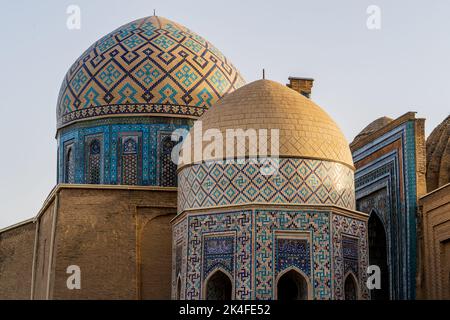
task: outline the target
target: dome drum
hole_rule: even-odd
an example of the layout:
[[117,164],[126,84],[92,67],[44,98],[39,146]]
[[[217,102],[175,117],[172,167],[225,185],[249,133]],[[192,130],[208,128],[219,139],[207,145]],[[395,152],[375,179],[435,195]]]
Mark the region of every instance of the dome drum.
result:
[[355,209],[354,171],[343,164],[327,161],[308,159],[281,159],[276,173],[269,175],[263,174],[261,169],[262,165],[258,162],[248,161],[244,163],[211,162],[192,165],[184,168],[179,174],[178,212],[200,209],[206,209],[213,210],[218,207],[229,206],[236,206],[250,204],[271,204],[284,205],[288,204],[303,205],[331,205],[346,208],[351,210]]

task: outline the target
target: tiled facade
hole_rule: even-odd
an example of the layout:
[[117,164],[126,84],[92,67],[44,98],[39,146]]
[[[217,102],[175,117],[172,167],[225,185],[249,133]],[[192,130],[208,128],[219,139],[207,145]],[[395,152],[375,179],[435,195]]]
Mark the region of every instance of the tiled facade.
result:
[[418,195],[424,184],[423,177],[418,174],[419,167],[423,165],[417,155],[418,139],[424,134],[421,120],[416,119],[412,113],[406,115],[390,123],[380,131],[352,146],[353,156],[356,168],[355,177],[355,184],[357,209],[370,215],[377,215],[382,222],[386,231],[387,263],[389,271],[390,298],[395,299],[415,299],[416,255],[416,246],[417,224],[416,220]]
[[[64,183],[93,184],[155,185],[166,186],[175,186],[177,181],[176,176],[176,165],[171,161],[167,161],[168,152],[172,150],[174,143],[167,144],[167,140],[175,129],[181,128],[188,129],[192,121],[181,119],[153,118],[134,118],[122,119],[115,119],[103,119],[80,124],[75,124],[60,131],[58,137],[59,150],[58,155],[58,182]],[[93,142],[98,144],[98,149],[92,149]],[[92,176],[95,170],[96,177]]]
[[[232,299],[278,299],[280,279],[291,272],[301,276],[306,290],[301,297],[316,300],[369,299],[371,295],[366,285],[371,245],[370,217],[378,217],[386,233],[390,299],[449,298],[450,277],[449,156],[449,117],[434,131],[428,144],[428,162],[425,166],[424,122],[410,113],[395,120],[385,117],[376,120],[357,136],[349,149],[347,141],[338,126],[328,114],[309,99],[313,79],[290,77],[289,89],[273,81],[261,80],[245,86],[239,72],[212,44],[183,26],[154,15],[124,25],[93,44],[69,69],[61,87],[57,105],[58,183],[35,218],[0,231],[0,298],[49,299],[206,299],[213,290],[213,297],[225,297],[223,293],[208,281],[218,274],[230,279]],[[217,129],[223,135],[228,128],[248,130],[278,129],[280,161],[277,174],[263,175],[261,163],[246,161],[253,156],[251,144],[235,144],[245,162],[223,162],[215,153],[207,162],[193,161],[177,168],[170,156],[176,143],[169,138],[174,129],[189,129],[200,116],[205,129]],[[67,265],[80,264],[83,269],[83,290],[67,290]],[[424,175],[427,166],[430,193],[422,197],[417,226],[417,200],[426,190]],[[417,288],[421,295],[416,295],[416,263],[419,267]],[[272,146],[275,140],[270,135],[264,147]],[[192,147],[204,146],[205,141],[197,141]]]
[[334,299],[344,299],[345,294],[343,285],[346,277],[350,272],[354,275],[358,284],[357,299],[370,299],[369,291],[366,285],[367,277],[367,267],[369,264],[368,258],[369,254],[368,250],[367,237],[368,230],[367,227],[367,217],[364,221],[341,215],[333,215],[332,219],[333,233],[332,240],[333,246],[334,280]]
[[[173,223],[173,257],[172,290],[173,298],[193,300],[210,298],[210,287],[232,288],[230,297],[241,300],[256,299],[260,300],[281,299],[288,290],[282,285],[287,281],[298,290],[295,299],[312,299],[321,300],[349,298],[368,299],[369,293],[365,285],[368,262],[367,215],[355,211],[354,170],[349,148],[339,128],[321,108],[295,91],[272,81],[259,80],[245,86],[228,95],[200,119],[204,130],[215,129],[228,139],[229,128],[240,128],[244,130],[279,129],[279,158],[270,153],[269,162],[260,149],[254,150],[255,142],[236,141],[237,147],[243,154],[230,158],[228,154],[223,158],[215,153],[202,161],[184,162],[179,168],[178,216]],[[346,293],[344,282],[349,273],[355,278],[355,286],[350,294]],[[221,284],[210,285],[211,274],[222,276]],[[194,153],[200,142],[189,143],[186,137],[185,142]],[[257,145],[272,145],[273,141],[264,140]],[[211,244],[216,250],[211,253]]]
[[[278,276],[287,270],[300,270],[305,276],[309,284],[312,299],[343,299],[343,286],[346,264],[345,238],[350,237],[358,243],[356,254],[359,258],[355,262],[359,299],[368,299],[368,291],[365,286],[367,263],[366,219],[362,216],[358,218],[347,216],[332,209],[303,209],[299,206],[295,209],[284,209],[274,207],[270,209],[244,209],[237,211],[228,211],[188,214],[177,220],[173,228],[173,259],[172,288],[173,298],[176,298],[177,286],[181,285],[181,299],[205,299],[205,280],[214,270],[225,269],[232,276],[234,298],[242,300],[255,299],[276,299],[275,289]],[[223,243],[220,254],[211,254],[208,246],[211,241],[215,243]],[[234,248],[234,255],[229,254]]]

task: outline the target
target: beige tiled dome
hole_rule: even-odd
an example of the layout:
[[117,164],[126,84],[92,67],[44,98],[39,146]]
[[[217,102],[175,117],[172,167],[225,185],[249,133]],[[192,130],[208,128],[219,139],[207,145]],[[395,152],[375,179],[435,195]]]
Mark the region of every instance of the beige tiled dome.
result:
[[[271,142],[270,137],[270,129],[279,129],[279,155],[283,158],[308,158],[326,160],[342,163],[353,168],[353,162],[348,143],[339,127],[323,109],[297,92],[276,82],[268,80],[258,80],[242,87],[234,92],[227,95],[217,103],[200,118],[203,132],[209,129],[218,129],[225,138],[227,129],[267,129],[269,133],[269,147]],[[248,141],[245,146],[234,145],[236,149],[245,148],[245,155],[249,157],[258,155],[249,151]],[[192,161],[185,161],[180,167],[199,161],[192,156]],[[222,160],[225,156],[220,159],[213,154],[204,160]],[[224,143],[223,155],[226,155],[226,143]],[[211,142],[203,142],[203,150],[207,145]],[[199,142],[194,139],[193,148]]]

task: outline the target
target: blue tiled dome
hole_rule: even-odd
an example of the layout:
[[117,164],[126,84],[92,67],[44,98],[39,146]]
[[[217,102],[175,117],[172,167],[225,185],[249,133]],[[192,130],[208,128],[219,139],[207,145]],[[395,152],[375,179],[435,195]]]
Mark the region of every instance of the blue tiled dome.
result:
[[244,81],[237,70],[212,44],[183,26],[161,17],[151,16],[124,25],[96,42],[73,64],[64,79],[58,100],[57,114],[58,128],[80,120],[103,117],[131,115],[158,115],[191,118],[197,118],[224,95],[243,85]]

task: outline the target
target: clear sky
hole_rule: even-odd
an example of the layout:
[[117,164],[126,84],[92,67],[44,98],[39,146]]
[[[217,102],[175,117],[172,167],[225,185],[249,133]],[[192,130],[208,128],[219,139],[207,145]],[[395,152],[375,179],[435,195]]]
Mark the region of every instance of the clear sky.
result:
[[[184,25],[209,40],[231,60],[248,82],[261,78],[262,68],[266,68],[266,77],[286,84],[288,76],[303,76],[316,78],[312,99],[328,111],[341,127],[349,141],[366,125],[380,116],[397,117],[409,111],[417,111],[419,117],[425,117],[427,134],[450,113],[450,90],[448,77],[450,73],[450,0],[421,1],[363,0],[291,0],[189,0],[52,0],[3,0],[0,5],[0,108],[2,116],[0,131],[2,142],[0,162],[0,228],[35,216],[56,181],[56,101],[61,82],[66,71],[80,54],[102,36],[130,21],[155,13]],[[66,26],[68,5],[78,5],[81,10],[81,30],[69,30]],[[381,30],[369,30],[366,23],[369,16],[366,12],[369,5],[377,5],[381,11]]]

